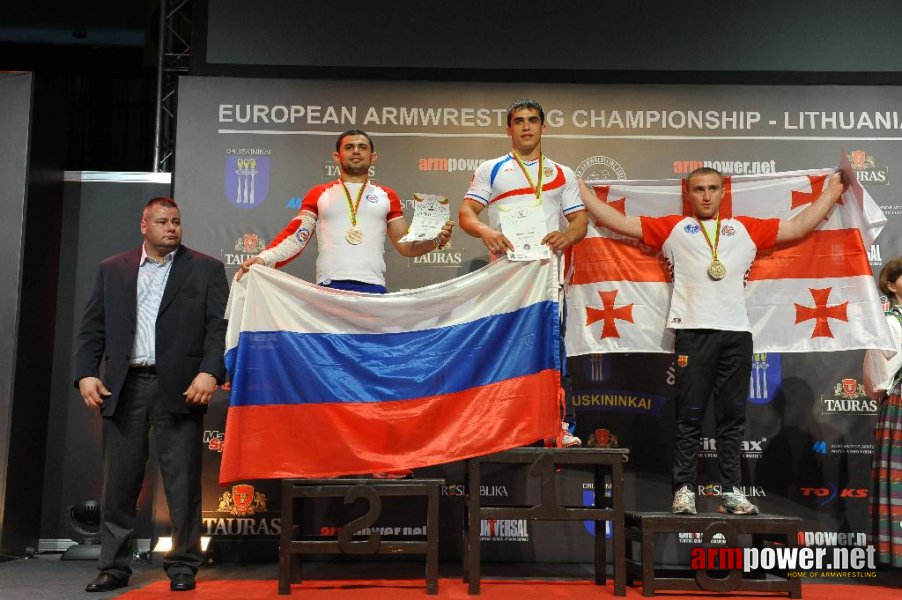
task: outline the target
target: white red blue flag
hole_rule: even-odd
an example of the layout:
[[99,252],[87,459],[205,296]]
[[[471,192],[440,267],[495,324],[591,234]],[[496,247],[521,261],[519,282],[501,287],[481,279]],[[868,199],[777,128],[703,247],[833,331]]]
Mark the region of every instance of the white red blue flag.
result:
[[220,482],[267,478],[321,477],[423,467],[499,451],[555,436],[559,430],[560,359],[557,269],[553,260],[514,264],[502,259],[466,276],[424,288],[382,295],[333,290],[305,282],[278,271],[257,266],[233,286],[229,301],[226,363],[232,380],[220,476]]

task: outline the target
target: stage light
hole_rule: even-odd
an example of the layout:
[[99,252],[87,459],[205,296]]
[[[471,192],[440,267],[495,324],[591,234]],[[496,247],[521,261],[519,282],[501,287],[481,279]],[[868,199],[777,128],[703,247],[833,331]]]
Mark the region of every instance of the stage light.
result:
[[79,534],[78,543],[68,548],[61,556],[61,560],[97,560],[100,555],[100,541],[99,536],[101,512],[99,501],[89,500],[69,507],[69,517],[72,528]]
[[[156,546],[154,547],[153,552],[169,552],[172,548],[172,537],[159,537]],[[206,552],[211,539],[209,536],[201,536],[201,546],[202,552]]]

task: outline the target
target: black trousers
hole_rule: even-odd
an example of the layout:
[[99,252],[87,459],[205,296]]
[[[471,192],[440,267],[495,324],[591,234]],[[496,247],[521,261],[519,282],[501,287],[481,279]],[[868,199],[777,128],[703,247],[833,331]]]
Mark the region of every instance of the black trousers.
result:
[[672,482],[674,490],[688,483],[695,491],[699,448],[703,421],[709,400],[713,397],[715,416],[715,435],[721,483],[725,492],[741,484],[740,450],[746,415],[746,403],[752,366],[752,337],[750,332],[735,331],[681,329],[676,332],[675,351],[677,357],[676,380],[676,432]]
[[172,529],[173,548],[164,558],[164,568],[170,577],[178,573],[195,573],[203,560],[200,543],[202,489],[201,485],[203,413],[182,414],[162,413],[155,409],[158,390],[156,374],[131,371],[127,378],[114,415],[103,420],[104,486],[99,569],[121,579],[129,578],[131,554],[130,541],[135,525],[138,500],[149,454],[149,436],[153,434],[169,510]]

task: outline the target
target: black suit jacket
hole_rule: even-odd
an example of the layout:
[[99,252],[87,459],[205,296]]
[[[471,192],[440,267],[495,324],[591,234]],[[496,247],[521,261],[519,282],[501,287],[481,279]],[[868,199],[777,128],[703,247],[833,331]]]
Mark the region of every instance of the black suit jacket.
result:
[[[174,258],[165,288],[156,322],[155,341],[157,375],[160,386],[160,399],[167,413],[186,413],[205,408],[187,406],[183,393],[199,372],[211,373],[221,384],[225,378],[224,353],[226,323],[224,316],[228,285],[223,264],[219,261],[181,245]],[[76,388],[81,377],[100,377],[101,358],[105,363],[104,384],[113,395],[103,401],[102,415],[108,417],[114,414],[129,368],[129,356],[133,348],[137,317],[136,313],[137,273],[142,247],[112,256],[101,262],[92,294],[87,304],[77,337],[74,377]]]

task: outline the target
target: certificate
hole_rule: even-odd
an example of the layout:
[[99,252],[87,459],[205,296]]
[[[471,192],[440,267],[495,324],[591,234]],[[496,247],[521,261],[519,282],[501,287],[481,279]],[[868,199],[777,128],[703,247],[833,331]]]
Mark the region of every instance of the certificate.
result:
[[440,195],[414,193],[414,215],[408,231],[399,241],[404,242],[415,242],[436,239],[443,227],[450,218],[450,210],[448,198]]
[[513,251],[507,251],[507,258],[512,261],[528,261],[551,258],[552,254],[550,249],[541,242],[548,232],[543,207],[539,205],[515,207],[507,210],[499,210],[501,230],[514,247]]

